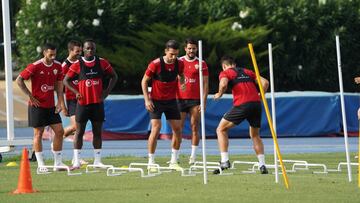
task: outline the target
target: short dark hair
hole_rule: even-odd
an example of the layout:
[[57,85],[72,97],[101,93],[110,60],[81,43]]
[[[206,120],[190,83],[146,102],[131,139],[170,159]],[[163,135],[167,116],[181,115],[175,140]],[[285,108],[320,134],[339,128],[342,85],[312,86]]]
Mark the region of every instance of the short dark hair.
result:
[[83,45],[78,41],[74,40],[70,40],[67,45],[68,49],[69,50],[73,50],[73,48],[77,46],[80,47]]
[[56,50],[56,46],[54,44],[50,43],[45,43],[42,48],[43,51],[50,49],[51,50]]
[[96,44],[94,40],[92,39],[87,39],[84,41],[84,45],[86,43],[91,43]]
[[168,41],[167,41],[165,45],[166,49],[172,48],[173,49],[179,49],[179,43],[175,40],[170,40]]
[[235,65],[236,64],[234,58],[230,56],[223,56],[221,59],[221,64],[230,65]]
[[185,46],[187,46],[187,44],[192,44],[197,46],[197,40],[195,40],[195,39],[190,37],[191,38],[187,38],[185,41]]

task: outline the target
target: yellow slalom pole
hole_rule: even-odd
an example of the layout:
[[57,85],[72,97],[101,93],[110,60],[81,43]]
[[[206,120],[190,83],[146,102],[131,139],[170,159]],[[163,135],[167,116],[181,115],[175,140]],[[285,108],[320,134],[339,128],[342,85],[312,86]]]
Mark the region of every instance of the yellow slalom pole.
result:
[[289,189],[289,184],[287,175],[286,170],[284,166],[282,158],[278,144],[277,140],[277,136],[274,129],[272,124],[272,120],[270,114],[266,98],[265,99],[265,94],[261,84],[262,84],[261,81],[259,72],[252,44],[250,42],[248,45],[250,52],[256,75],[256,77],[260,91],[261,96],[264,106],[265,109],[268,122],[271,132],[275,144],[276,150],[276,152],[279,159],[282,170],[282,174],[284,179],[285,185],[286,188]]
[[359,125],[358,140],[358,186],[360,189],[360,119],[359,121]]

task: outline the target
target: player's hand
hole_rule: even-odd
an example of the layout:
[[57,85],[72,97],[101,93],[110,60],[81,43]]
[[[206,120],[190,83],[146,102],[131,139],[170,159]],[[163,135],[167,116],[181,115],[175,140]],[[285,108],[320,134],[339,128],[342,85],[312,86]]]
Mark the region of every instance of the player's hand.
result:
[[107,91],[103,91],[102,94],[102,99],[105,100],[109,94],[109,92]]
[[181,84],[180,88],[182,92],[183,90],[183,93],[186,89],[186,85],[185,84]]
[[57,114],[61,112],[62,110],[62,109],[61,105],[57,104],[55,107],[55,114]]
[[63,107],[62,108],[62,112],[64,116],[69,117],[69,113],[68,110],[65,106]]
[[358,120],[360,120],[360,107],[357,112]]
[[354,80],[355,83],[358,84],[360,83],[360,77],[355,77]]
[[78,92],[76,94],[76,98],[77,100],[81,100],[82,99],[82,95]]
[[149,112],[153,112],[154,110],[154,105],[152,101],[150,100],[149,100],[145,102],[145,106],[146,108]]
[[31,94],[29,95],[30,103],[31,105],[35,107],[40,107],[40,103],[38,99],[37,99],[32,95]]
[[222,96],[222,94],[218,93],[217,92],[214,96],[214,100],[217,100],[221,98]]

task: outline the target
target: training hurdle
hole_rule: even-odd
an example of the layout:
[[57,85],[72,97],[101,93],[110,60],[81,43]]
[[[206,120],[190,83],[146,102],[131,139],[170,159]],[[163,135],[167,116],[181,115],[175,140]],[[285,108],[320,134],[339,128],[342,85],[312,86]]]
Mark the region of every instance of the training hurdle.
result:
[[69,166],[57,166],[45,165],[43,166],[37,167],[37,174],[40,175],[44,175],[52,173],[49,169],[53,169],[54,172],[59,171],[65,171],[63,170],[67,171],[67,175],[70,176],[76,175],[80,175],[82,174],[81,172],[77,173],[72,173]]
[[[111,167],[107,169],[107,176],[121,176],[119,175],[125,174],[129,172],[140,172],[141,177],[144,178],[157,176],[155,174],[151,174],[148,169],[148,173],[147,176],[142,168],[131,168],[115,167]],[[116,171],[120,171],[121,172],[116,172]]]
[[[348,163],[346,162],[340,162],[338,165],[337,169],[328,169],[329,172],[341,172],[342,170],[341,171],[341,166],[347,166]],[[351,161],[350,166],[359,166],[359,163],[356,163],[352,162]]]
[[[209,171],[209,169],[218,169],[220,173],[217,175],[233,175],[233,173],[224,173],[220,166],[220,163],[218,162],[205,162],[206,164],[207,171]],[[189,174],[191,174],[195,175],[197,173],[204,173],[202,172],[194,172],[198,169],[204,169],[204,162],[195,162],[194,165],[190,166],[189,170]]]
[[[106,169],[115,167],[112,165],[99,165],[89,164],[91,165],[87,165],[86,168],[85,172],[88,173],[93,173],[98,172],[100,171],[95,169]],[[93,170],[90,170],[91,167]]]
[[194,174],[189,174],[191,173],[186,174],[185,171],[188,170],[181,167],[177,168],[169,167],[165,167],[161,166],[158,164],[140,163],[136,163],[134,162],[129,164],[129,168],[135,168],[132,166],[146,166],[148,170],[148,174],[159,175],[163,172],[168,172],[179,171],[182,177],[183,176],[194,176]]

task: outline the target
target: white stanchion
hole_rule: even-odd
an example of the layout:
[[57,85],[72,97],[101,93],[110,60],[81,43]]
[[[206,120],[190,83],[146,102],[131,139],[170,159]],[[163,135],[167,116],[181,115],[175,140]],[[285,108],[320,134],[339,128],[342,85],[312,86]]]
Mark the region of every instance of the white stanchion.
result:
[[206,144],[205,125],[204,111],[203,90],[203,70],[202,63],[203,59],[202,54],[202,42],[200,39],[198,42],[199,60],[199,73],[200,91],[200,97],[201,115],[201,126],[202,142],[203,160],[203,172],[204,170],[203,180],[204,184],[207,184],[207,173],[206,154]]
[[[273,69],[273,65],[272,48],[272,44],[268,43],[269,60],[270,78],[271,99],[272,115],[273,127],[276,135],[276,114],[275,104],[274,87],[274,82]],[[279,178],[278,176],[279,172],[278,171],[278,165],[276,149],[275,142],[274,145],[274,156],[275,174],[275,182],[277,183],[279,182]]]
[[340,90],[341,108],[343,125],[344,137],[346,156],[348,172],[348,179],[350,183],[352,180],[351,170],[350,161],[349,151],[348,142],[348,136],[346,119],[345,108],[343,85],[342,74],[341,63],[340,44],[339,37],[337,34],[336,38],[336,42],[337,62],[338,68],[339,84]]

